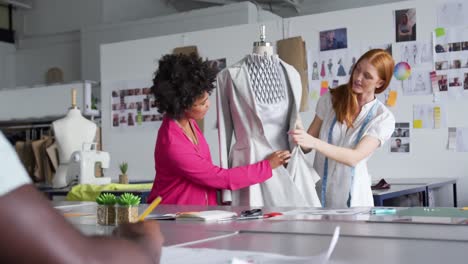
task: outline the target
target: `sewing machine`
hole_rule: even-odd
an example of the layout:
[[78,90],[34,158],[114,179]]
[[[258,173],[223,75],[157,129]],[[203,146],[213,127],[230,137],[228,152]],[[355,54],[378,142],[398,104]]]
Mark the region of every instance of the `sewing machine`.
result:
[[110,158],[109,154],[110,153],[96,150],[96,143],[84,143],[81,151],[76,151],[72,153],[71,158],[70,166],[68,169],[68,175],[69,179],[77,179],[78,184],[95,184],[100,185],[107,184],[111,183],[111,177],[96,177],[95,169],[96,163],[100,163],[102,168],[109,168]]

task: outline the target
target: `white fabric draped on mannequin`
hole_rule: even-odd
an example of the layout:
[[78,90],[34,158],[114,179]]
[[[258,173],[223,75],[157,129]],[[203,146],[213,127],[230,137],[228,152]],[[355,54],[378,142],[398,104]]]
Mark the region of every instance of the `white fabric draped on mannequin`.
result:
[[[251,54],[232,66],[220,72],[217,77],[217,102],[221,166],[227,168],[251,164],[262,160],[275,150],[288,149],[293,153],[288,168],[280,167],[273,171],[273,177],[264,183],[254,185],[231,193],[227,190],[223,194],[223,200],[228,201],[232,199],[232,205],[267,206],[321,206],[315,188],[315,184],[319,179],[318,173],[306,162],[303,151],[293,143],[287,132],[294,128],[299,116],[299,108],[302,91],[300,77],[297,71],[290,65],[279,59],[277,55],[267,56]],[[230,147],[234,136],[235,143]]]

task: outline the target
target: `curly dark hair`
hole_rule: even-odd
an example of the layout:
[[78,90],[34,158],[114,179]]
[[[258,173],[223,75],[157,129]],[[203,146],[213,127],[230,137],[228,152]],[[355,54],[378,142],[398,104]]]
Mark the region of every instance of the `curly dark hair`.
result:
[[154,96],[156,105],[160,113],[164,113],[170,117],[178,119],[183,116],[184,111],[190,108],[196,100],[206,92],[210,94],[214,88],[214,83],[216,75],[216,69],[210,67],[207,60],[203,60],[193,52],[191,55],[178,54],[166,55],[159,60],[159,66],[155,74],[151,90]]

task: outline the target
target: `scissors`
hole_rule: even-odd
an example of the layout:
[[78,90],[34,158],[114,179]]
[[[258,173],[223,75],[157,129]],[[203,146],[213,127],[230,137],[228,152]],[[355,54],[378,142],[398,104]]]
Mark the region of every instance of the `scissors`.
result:
[[237,220],[241,220],[258,219],[268,218],[281,215],[283,214],[278,212],[274,212],[263,214],[263,213],[262,209],[252,209],[250,210],[246,210],[241,212],[240,217],[237,218]]

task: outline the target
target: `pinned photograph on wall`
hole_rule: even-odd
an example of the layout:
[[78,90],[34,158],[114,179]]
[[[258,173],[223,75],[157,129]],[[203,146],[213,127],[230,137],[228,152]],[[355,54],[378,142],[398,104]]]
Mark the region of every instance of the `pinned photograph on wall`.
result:
[[120,87],[111,91],[111,109],[112,127],[122,129],[128,128],[149,127],[155,127],[151,123],[162,120],[162,114],[159,113],[152,95],[150,85],[147,81],[116,81],[114,84],[115,87]]
[[413,8],[411,9],[395,10],[394,14],[395,26],[396,42],[411,41],[416,40],[416,9]]
[[449,100],[458,100],[462,98],[464,89],[463,88],[463,75],[457,71],[455,72],[449,72],[448,77],[449,86],[448,89],[448,96]]
[[226,58],[222,58],[220,59],[210,60],[209,59],[208,64],[210,67],[214,67],[216,69],[216,73],[218,73],[225,68],[226,68]]
[[435,64],[435,70],[445,70],[449,69],[449,65],[448,61],[444,60],[446,61],[436,61]]
[[468,90],[468,72],[465,72],[464,75],[464,79],[463,84],[464,90]]
[[436,75],[436,80],[439,91],[442,92],[448,91],[448,79],[446,74],[439,74],[441,75]]
[[340,29],[335,29],[331,30],[323,31],[320,32],[320,51],[325,51],[348,48],[347,47],[347,29],[345,28],[338,28]]
[[409,153],[410,151],[410,145],[409,138],[405,138],[395,137],[396,138],[391,138],[390,143],[390,152],[393,153]]
[[396,122],[395,125],[395,129],[392,135],[392,137],[410,137],[410,123],[408,122]]

